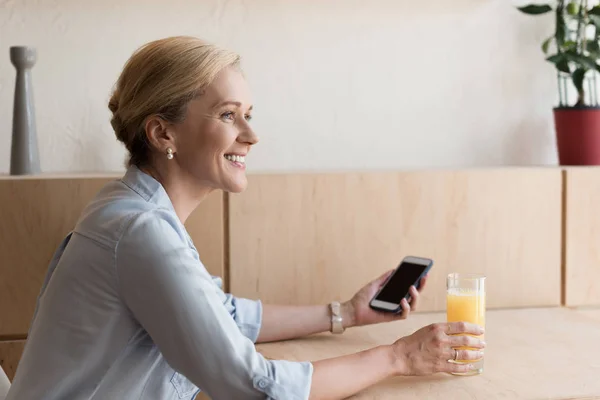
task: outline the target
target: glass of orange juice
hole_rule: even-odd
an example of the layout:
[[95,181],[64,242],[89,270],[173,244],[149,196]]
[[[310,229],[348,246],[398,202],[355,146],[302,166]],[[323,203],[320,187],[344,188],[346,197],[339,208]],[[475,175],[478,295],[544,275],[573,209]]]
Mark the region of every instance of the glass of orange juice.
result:
[[[485,312],[486,308],[485,301],[486,297],[485,292],[485,276],[480,274],[474,274],[452,273],[447,276],[447,322],[454,322],[461,321],[470,322],[479,325],[485,328]],[[456,375],[469,375],[482,374],[484,361],[482,358],[478,360],[451,360],[450,362],[465,364],[463,363],[469,363],[473,364],[474,369],[466,373],[461,373]],[[460,347],[456,349],[471,349],[467,347]],[[483,334],[480,338],[483,339]]]

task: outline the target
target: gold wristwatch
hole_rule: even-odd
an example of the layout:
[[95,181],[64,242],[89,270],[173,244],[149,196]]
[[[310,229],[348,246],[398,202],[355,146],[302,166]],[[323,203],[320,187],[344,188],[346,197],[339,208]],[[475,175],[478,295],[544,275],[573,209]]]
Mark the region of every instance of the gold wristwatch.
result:
[[335,334],[340,334],[346,330],[343,326],[343,319],[341,315],[341,307],[339,302],[335,301],[330,303],[331,317],[331,332]]

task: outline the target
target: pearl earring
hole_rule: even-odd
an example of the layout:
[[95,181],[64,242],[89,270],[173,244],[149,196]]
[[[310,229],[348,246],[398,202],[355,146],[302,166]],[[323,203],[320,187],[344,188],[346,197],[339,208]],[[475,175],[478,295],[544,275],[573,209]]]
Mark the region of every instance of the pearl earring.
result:
[[173,151],[169,146],[169,149],[168,147],[166,151],[167,153],[167,157],[169,160],[173,159]]

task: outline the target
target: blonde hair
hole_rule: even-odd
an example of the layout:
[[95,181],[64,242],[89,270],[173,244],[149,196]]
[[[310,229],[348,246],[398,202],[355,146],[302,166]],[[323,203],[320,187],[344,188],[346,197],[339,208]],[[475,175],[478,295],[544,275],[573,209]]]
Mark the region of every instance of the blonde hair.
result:
[[111,124],[118,140],[125,144],[130,156],[127,165],[144,165],[149,161],[151,149],[146,137],[145,122],[149,116],[156,115],[169,122],[180,122],[184,120],[188,103],[200,94],[214,79],[221,70],[229,66],[238,67],[240,60],[239,55],[194,37],[186,36],[176,36],[149,42],[135,51],[125,65],[107,106],[112,113]]

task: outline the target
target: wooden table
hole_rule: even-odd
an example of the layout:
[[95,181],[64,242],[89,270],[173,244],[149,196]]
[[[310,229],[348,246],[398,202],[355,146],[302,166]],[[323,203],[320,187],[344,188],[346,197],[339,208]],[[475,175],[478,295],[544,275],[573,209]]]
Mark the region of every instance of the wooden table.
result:
[[600,308],[590,308],[588,309],[575,309],[574,313],[575,312],[579,314],[596,320],[600,322]]
[[[600,318],[593,318],[577,311],[561,308],[530,309],[487,311],[485,372],[479,376],[459,377],[443,374],[426,377],[399,377],[387,380],[357,395],[352,399],[438,399],[442,400],[543,399],[561,400],[572,399],[600,399]],[[382,344],[391,343],[399,337],[407,335],[427,324],[445,320],[445,314],[415,313],[406,321],[350,329],[340,336],[322,334],[299,340],[258,345],[259,351],[268,358],[294,360],[315,360],[348,354]]]

